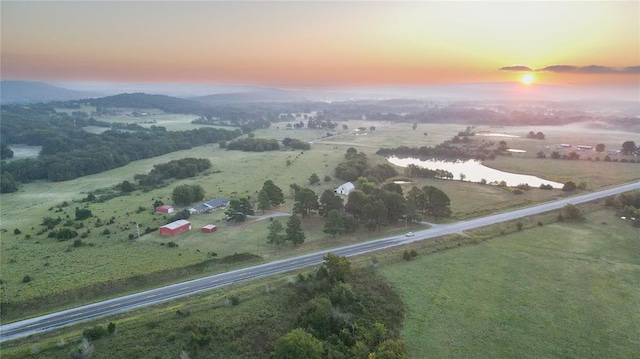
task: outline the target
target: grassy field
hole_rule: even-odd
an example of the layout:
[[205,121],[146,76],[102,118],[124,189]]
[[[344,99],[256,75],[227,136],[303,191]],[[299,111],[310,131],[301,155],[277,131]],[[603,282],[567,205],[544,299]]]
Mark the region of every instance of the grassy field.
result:
[[[577,358],[636,358],[640,353],[640,243],[636,229],[618,219],[611,210],[590,210],[599,207],[589,205],[585,223],[556,223],[480,241],[462,237],[412,244],[419,256],[409,263],[401,259],[402,247],[375,254],[378,270],[399,292],[407,308],[403,337],[413,358],[547,358],[554,357]],[[122,357],[139,358],[157,357],[174,359],[185,349],[193,358],[210,357],[253,357],[250,353],[278,334],[289,330],[292,311],[283,298],[287,295],[292,274],[285,274],[220,289],[161,305],[91,322],[2,345],[3,358],[66,358],[70,350],[76,346],[83,329],[99,324],[105,326],[110,320],[118,324],[116,334],[94,342],[96,358]],[[211,344],[212,350],[195,350],[190,346],[187,332],[208,327],[217,334]],[[371,255],[351,259],[356,267],[371,266]],[[232,306],[228,302],[231,296],[240,298],[240,305]]]
[[[2,284],[0,290],[2,300],[16,303],[37,301],[41,298],[108,283],[112,286],[108,295],[103,290],[95,293],[94,300],[110,295],[179,280],[183,277],[203,275],[222,269],[207,264],[213,258],[207,253],[216,252],[219,258],[236,253],[250,252],[271,260],[397,233],[405,228],[387,228],[373,233],[364,231],[335,239],[320,232],[323,224],[316,217],[302,222],[308,239],[303,246],[276,248],[265,243],[267,220],[257,221],[253,220],[241,225],[231,225],[223,221],[223,212],[190,217],[194,231],[172,238],[163,237],[154,232],[133,241],[128,239],[130,235],[137,236],[136,223],[142,231],[165,224],[168,217],[151,214],[154,200],[171,203],[171,192],[175,186],[186,183],[202,185],[206,193],[206,198],[255,196],[265,180],[270,179],[285,192],[286,203],[275,210],[290,214],[293,203],[288,184],[307,185],[309,176],[315,172],[322,179],[326,174],[333,179],[311,188],[319,195],[325,190],[339,186],[343,182],[332,177],[335,165],[342,160],[347,148],[354,147],[367,154],[371,163],[383,163],[387,160],[374,154],[379,147],[435,145],[465,129],[459,125],[420,125],[414,132],[409,124],[394,124],[360,120],[346,122],[348,130],[339,125],[329,138],[324,130],[285,130],[285,123],[274,124],[271,128],[256,131],[256,137],[281,139],[289,137],[313,142],[311,151],[282,151],[255,153],[220,150],[217,145],[203,146],[133,163],[107,172],[58,183],[36,182],[23,185],[17,193],[3,194],[0,202],[1,220],[0,262]],[[208,158],[212,164],[211,171],[193,179],[177,181],[163,188],[147,192],[137,192],[102,203],[92,203],[88,207],[94,215],[79,232],[89,231],[84,247],[74,248],[71,242],[60,242],[39,234],[44,217],[74,218],[74,210],[89,192],[114,186],[124,180],[133,181],[134,174],[148,173],[155,164],[186,157]],[[433,185],[444,190],[451,199],[454,219],[464,219],[554,199],[565,194],[559,191],[544,191],[533,189],[517,197],[505,189],[467,182],[420,179],[402,186],[406,192],[413,186]],[[494,167],[543,176],[558,176],[586,183],[593,189],[640,178],[637,164],[543,160],[513,156],[499,158],[489,164]],[[216,233],[204,234],[199,232],[200,225],[215,223],[221,227]],[[48,308],[33,306],[34,311],[10,315],[3,313],[3,320],[54,308],[55,302]],[[166,121],[189,126],[186,118],[167,114]],[[376,126],[376,130],[363,135],[354,128]],[[510,133],[527,135],[529,128],[509,128]],[[159,274],[141,286],[135,278]],[[178,249],[160,245],[169,241],[177,242]],[[520,139],[535,145],[545,145],[544,141]],[[30,283],[21,283],[25,274],[33,278]],[[57,209],[66,200],[70,206]],[[177,268],[192,268],[182,272]],[[103,224],[96,225],[98,217]]]
[[[414,261],[382,266],[384,275],[402,294],[409,311],[404,330],[404,337],[413,358],[549,358],[553,357],[576,358],[632,358],[640,356],[640,239],[637,230],[617,219],[612,212],[597,211],[588,214],[586,223],[557,223],[495,238],[480,244],[417,257]],[[601,223],[603,218],[608,219],[608,226]]]

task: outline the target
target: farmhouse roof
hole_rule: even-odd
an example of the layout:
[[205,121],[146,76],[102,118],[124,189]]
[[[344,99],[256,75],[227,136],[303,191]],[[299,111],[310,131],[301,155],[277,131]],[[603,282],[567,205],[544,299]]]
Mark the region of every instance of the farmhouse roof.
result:
[[214,208],[228,205],[229,201],[225,199],[219,198],[215,198],[217,199],[214,199],[204,203],[204,205]]
[[228,205],[229,201],[225,199],[219,198],[217,198],[201,204],[190,209],[190,212],[205,212],[214,209],[222,207]]

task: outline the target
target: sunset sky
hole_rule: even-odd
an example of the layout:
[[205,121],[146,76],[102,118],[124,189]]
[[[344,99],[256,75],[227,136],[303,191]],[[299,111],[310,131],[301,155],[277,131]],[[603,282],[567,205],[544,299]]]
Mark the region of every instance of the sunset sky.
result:
[[619,85],[636,86],[640,83],[640,2],[600,1],[595,2],[553,1],[467,2],[331,1],[315,2],[121,1],[1,1],[1,80],[145,82],[181,82],[316,86],[335,85],[417,85],[517,81],[526,73],[534,73],[534,83]]

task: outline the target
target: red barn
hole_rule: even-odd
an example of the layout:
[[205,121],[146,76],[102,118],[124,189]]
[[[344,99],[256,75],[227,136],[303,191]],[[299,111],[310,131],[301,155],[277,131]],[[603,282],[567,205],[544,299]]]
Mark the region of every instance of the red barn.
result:
[[189,230],[191,230],[191,222],[184,220],[178,220],[162,226],[161,226],[159,230],[161,235],[174,236]]
[[156,213],[173,213],[174,211],[174,207],[170,205],[162,205],[157,207],[156,208]]
[[217,226],[215,225],[209,224],[202,227],[201,226],[201,231],[204,233],[211,233],[217,231]]

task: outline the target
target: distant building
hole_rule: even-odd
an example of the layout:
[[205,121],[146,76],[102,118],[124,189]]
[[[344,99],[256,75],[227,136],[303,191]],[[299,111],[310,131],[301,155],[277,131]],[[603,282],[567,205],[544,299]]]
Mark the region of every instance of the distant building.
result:
[[355,187],[352,182],[348,182],[333,190],[335,193],[343,195],[349,195],[349,193],[355,189]]
[[573,146],[570,144],[560,144],[560,147],[565,148],[569,148]]
[[174,211],[174,207],[171,205],[162,205],[157,207],[156,207],[155,211],[157,212],[155,213],[173,213]]
[[228,206],[229,202],[227,199],[217,198],[204,203],[195,207],[189,209],[190,214],[197,214],[206,213],[214,211],[218,209],[225,208]]
[[208,224],[200,228],[203,233],[211,233],[217,231],[217,226],[212,224]]
[[159,230],[161,235],[174,236],[192,229],[191,228],[191,222],[184,220],[178,220],[160,227]]
[[582,150],[592,150],[593,148],[593,146],[583,145],[579,145],[578,144],[577,149]]

